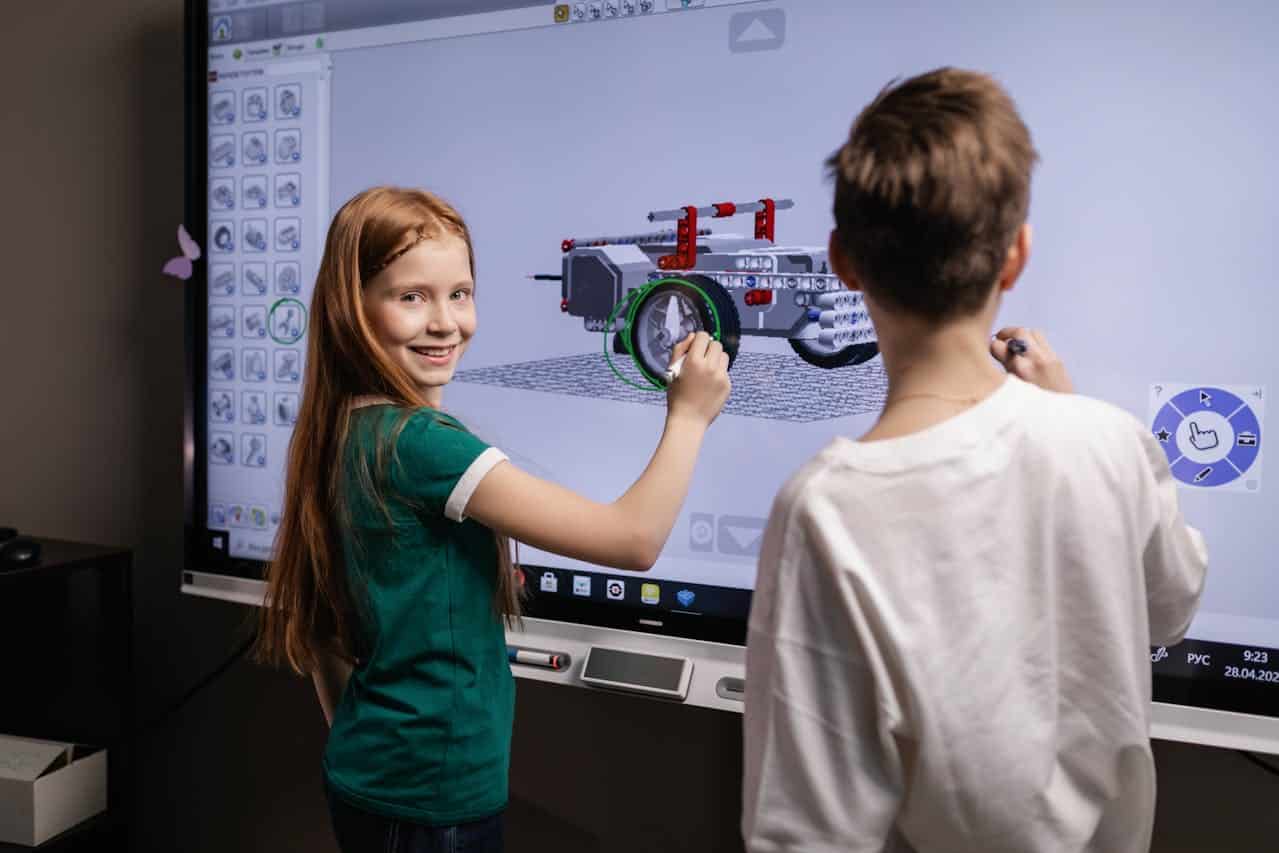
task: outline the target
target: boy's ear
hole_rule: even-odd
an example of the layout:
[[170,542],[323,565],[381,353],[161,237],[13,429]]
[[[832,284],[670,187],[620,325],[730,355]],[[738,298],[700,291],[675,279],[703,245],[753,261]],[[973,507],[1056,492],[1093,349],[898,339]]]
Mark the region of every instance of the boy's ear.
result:
[[1004,266],[999,279],[999,291],[1004,292],[1011,290],[1025,268],[1030,252],[1032,240],[1032,229],[1030,223],[1024,223],[1019,229],[1007,253]]
[[837,231],[831,230],[828,242],[828,259],[831,270],[844,284],[849,290],[861,292],[862,288],[859,281],[851,269],[846,256],[841,248]]

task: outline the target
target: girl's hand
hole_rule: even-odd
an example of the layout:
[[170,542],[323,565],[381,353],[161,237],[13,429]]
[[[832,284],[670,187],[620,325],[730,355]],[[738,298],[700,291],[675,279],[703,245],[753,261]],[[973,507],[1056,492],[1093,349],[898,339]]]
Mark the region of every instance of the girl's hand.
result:
[[728,372],[729,357],[720,343],[703,331],[687,337],[673,348],[671,364],[683,358],[678,377],[668,385],[668,417],[689,417],[707,428],[720,412],[728,398],[731,388]]
[[[1005,327],[997,332],[990,344],[990,352],[1009,372],[1024,380],[1047,390],[1068,393],[1073,392],[1073,387],[1064,365],[1040,331],[1023,327]],[[1020,345],[1012,342],[1019,341]]]
[[668,415],[661,439],[646,469],[623,495],[610,504],[601,504],[525,472],[509,462],[498,464],[481,479],[466,507],[466,514],[488,527],[532,547],[591,563],[644,572],[654,564],[670,535],[684,503],[707,427],[719,413],[729,396],[728,359],[721,345],[703,331],[680,342],[672,352],[672,362],[684,358],[678,377],[668,386]]

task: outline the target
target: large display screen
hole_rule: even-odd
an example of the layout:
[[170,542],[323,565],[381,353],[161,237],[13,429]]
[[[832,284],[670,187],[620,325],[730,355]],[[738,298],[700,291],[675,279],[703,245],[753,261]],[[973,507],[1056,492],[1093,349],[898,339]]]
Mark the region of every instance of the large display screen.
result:
[[205,161],[191,192],[204,195],[207,291],[200,293],[193,416],[196,537],[220,536],[223,571],[255,572],[269,555],[282,498],[282,467],[301,388],[309,297],[329,218],[348,197],[376,183],[429,188],[455,203],[475,235],[479,328],[443,405],[520,466],[604,502],[617,498],[643,469],[663,427],[664,395],[654,386],[672,338],[699,324],[739,338],[730,403],[710,431],[682,517],[656,566],[645,575],[609,571],[525,547],[520,556],[538,615],[741,643],[764,520],[784,478],[836,436],[859,436],[875,421],[887,387],[872,329],[856,296],[840,288],[825,263],[832,194],[821,163],[845,138],[853,116],[889,80],[948,64],[992,72],[1016,98],[1042,157],[1032,188],[1033,259],[999,319],[1044,328],[1083,392],[1116,403],[1145,420],[1166,449],[1188,520],[1206,533],[1212,563],[1201,609],[1185,645],[1151,651],[1161,689],[1181,702],[1228,694],[1231,707],[1274,714],[1279,706],[1279,487],[1266,483],[1267,391],[1279,382],[1279,339],[1268,326],[1279,310],[1275,139],[1279,122],[1270,82],[1279,70],[1278,21],[1263,3],[1193,8],[1000,4],[596,0],[592,2],[211,2],[203,45]]

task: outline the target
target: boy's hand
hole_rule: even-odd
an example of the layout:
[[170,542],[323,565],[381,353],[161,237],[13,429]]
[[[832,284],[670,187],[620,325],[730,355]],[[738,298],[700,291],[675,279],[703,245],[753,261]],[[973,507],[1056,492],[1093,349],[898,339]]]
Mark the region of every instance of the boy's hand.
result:
[[729,359],[721,344],[704,331],[687,337],[673,348],[671,364],[683,359],[678,376],[667,388],[669,414],[690,415],[707,427],[722,409],[730,393],[731,385],[727,372]]
[[1047,390],[1065,393],[1073,393],[1073,386],[1064,365],[1040,331],[1023,327],[1004,327],[991,339],[990,352],[1009,372],[1024,380]]

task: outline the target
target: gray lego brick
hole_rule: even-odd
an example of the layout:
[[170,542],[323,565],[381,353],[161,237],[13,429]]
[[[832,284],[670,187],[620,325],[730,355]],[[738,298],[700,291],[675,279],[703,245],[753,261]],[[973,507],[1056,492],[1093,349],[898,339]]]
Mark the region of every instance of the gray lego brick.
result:
[[[731,372],[733,390],[724,411],[728,414],[798,422],[812,422],[880,411],[887,391],[887,379],[879,357],[861,365],[827,370],[810,366],[794,356],[743,352],[738,355]],[[454,381],[659,406],[665,406],[664,393],[637,389],[620,380],[609,366],[603,353],[579,355],[459,371]],[[633,383],[646,385],[628,356],[613,356],[613,364]]]

